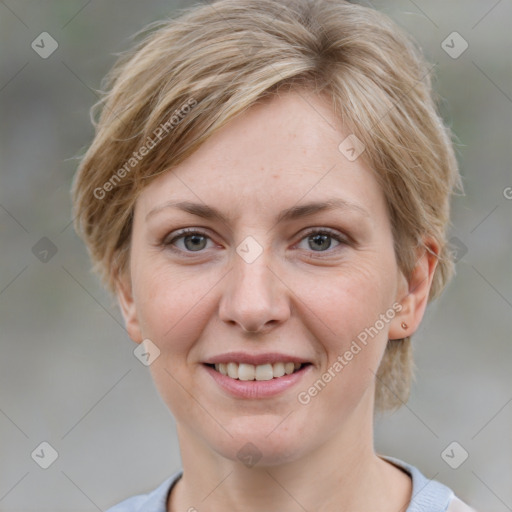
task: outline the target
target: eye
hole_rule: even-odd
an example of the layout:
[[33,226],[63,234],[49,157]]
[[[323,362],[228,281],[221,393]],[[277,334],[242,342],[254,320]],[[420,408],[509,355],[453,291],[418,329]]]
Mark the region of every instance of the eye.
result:
[[327,252],[328,249],[331,248],[332,238],[338,242],[338,246],[347,244],[348,240],[343,236],[337,232],[333,231],[324,228],[322,229],[314,229],[309,231],[306,236],[302,238],[301,243],[304,239],[308,241],[308,248],[315,252]]
[[[181,231],[174,237],[169,240],[165,239],[162,244],[166,246],[171,246],[172,249],[187,252],[198,252],[206,248],[206,241],[210,239],[209,236],[202,232],[192,229],[187,229]],[[177,241],[183,241],[184,248],[179,246],[175,249]]]
[[[207,247],[207,241],[212,239],[205,233],[196,229],[184,229],[179,232],[173,237],[169,239],[167,238],[162,241],[162,245],[169,247],[173,250],[179,252],[200,252]],[[309,231],[300,241],[308,240],[308,249],[314,252],[328,252],[332,245],[333,238],[338,244],[335,248],[339,246],[349,244],[348,239],[339,233],[325,228],[320,229],[316,228]],[[182,247],[178,246],[176,242],[182,242]]]

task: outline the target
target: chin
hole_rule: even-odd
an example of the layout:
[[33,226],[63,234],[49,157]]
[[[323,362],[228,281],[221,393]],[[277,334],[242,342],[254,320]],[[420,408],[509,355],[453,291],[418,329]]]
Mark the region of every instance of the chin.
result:
[[231,437],[224,435],[221,440],[213,439],[206,440],[213,450],[226,459],[239,462],[249,468],[255,467],[259,468],[276,466],[292,462],[302,457],[305,450],[304,441],[299,434],[293,435],[288,428],[279,433],[275,431],[269,435],[276,422],[271,429],[263,428],[248,428],[244,431],[235,434]]

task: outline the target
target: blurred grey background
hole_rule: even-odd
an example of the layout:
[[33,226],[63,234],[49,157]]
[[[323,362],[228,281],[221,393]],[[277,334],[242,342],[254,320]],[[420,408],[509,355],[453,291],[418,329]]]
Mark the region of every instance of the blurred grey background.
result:
[[[6,0],[0,1],[0,103],[1,107],[0,190],[0,511],[101,511],[128,496],[150,490],[181,467],[173,419],[154,388],[148,370],[132,355],[135,347],[124,330],[119,313],[91,271],[85,248],[72,229],[69,187],[78,162],[74,157],[83,151],[94,135],[87,111],[96,100],[100,82],[115,60],[114,54],[130,47],[129,35],[191,3],[165,0]],[[379,418],[376,429],[376,450],[397,457],[418,466],[428,477],[440,480],[481,511],[512,511],[512,274],[511,270],[512,224],[511,122],[512,118],[512,3],[508,0],[374,1],[371,5],[384,12],[415,36],[435,67],[435,84],[444,117],[458,136],[457,152],[467,193],[453,202],[453,240],[458,249],[457,276],[441,298],[431,305],[414,343],[418,372],[410,402],[396,413]],[[59,455],[49,469],[42,469],[41,451],[51,457],[51,448],[40,443],[48,442]],[[466,451],[469,457],[455,470],[440,456],[446,448],[459,462]]]

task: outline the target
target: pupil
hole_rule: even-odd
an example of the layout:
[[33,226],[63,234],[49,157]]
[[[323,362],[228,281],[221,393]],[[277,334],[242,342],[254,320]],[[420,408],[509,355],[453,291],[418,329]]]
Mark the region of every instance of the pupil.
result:
[[[185,240],[185,244],[187,247],[187,249],[193,250],[197,250],[202,248],[204,247],[200,247],[200,245],[203,240],[204,243],[204,237],[201,235],[189,235]],[[187,241],[190,241],[193,240],[192,245],[187,244]]]
[[[330,235],[324,234],[319,234],[312,236],[312,240],[316,241],[313,243],[320,243],[321,246],[323,240],[323,249],[328,249],[330,246],[330,241],[327,242],[329,243],[325,243],[330,237]],[[311,244],[310,245],[311,248],[314,249]],[[319,239],[323,239],[321,240],[319,242]]]

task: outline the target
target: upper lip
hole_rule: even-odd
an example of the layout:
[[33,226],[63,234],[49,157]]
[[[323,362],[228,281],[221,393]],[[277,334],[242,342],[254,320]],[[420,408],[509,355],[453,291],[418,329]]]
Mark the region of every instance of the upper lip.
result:
[[234,362],[239,363],[251,364],[255,366],[266,364],[271,364],[279,362],[288,363],[286,362],[301,363],[309,363],[309,361],[300,357],[287,354],[277,353],[272,353],[252,354],[244,352],[230,352],[211,357],[203,363],[206,364],[214,364]]

